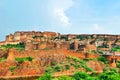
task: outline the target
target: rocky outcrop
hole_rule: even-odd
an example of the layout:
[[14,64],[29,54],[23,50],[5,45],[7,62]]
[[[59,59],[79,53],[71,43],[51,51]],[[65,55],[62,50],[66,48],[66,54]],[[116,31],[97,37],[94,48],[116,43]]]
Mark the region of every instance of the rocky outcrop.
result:
[[14,55],[16,52],[17,51],[13,48],[10,48],[8,52],[7,61],[15,61],[15,59]]
[[1,49],[0,50],[0,58],[4,57],[8,57],[7,56],[8,51]]
[[89,61],[85,64],[94,70],[95,71],[99,73],[103,72],[103,70],[105,67],[104,63],[103,63],[96,61]]

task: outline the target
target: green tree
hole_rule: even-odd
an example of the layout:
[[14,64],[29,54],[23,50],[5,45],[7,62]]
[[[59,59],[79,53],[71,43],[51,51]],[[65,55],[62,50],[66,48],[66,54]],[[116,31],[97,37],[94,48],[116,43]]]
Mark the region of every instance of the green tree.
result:
[[38,80],[52,80],[52,78],[51,74],[47,73],[44,74],[37,79]]
[[58,77],[58,80],[76,80],[74,78],[67,76],[62,76]]
[[98,61],[101,61],[105,63],[106,64],[108,64],[108,62],[107,58],[103,57],[105,56],[100,56],[99,58],[98,56]]
[[86,73],[84,72],[78,72],[73,75],[73,76],[75,79],[76,80],[88,80],[86,79],[90,76]]
[[56,71],[58,72],[62,70],[61,66],[56,66],[55,68],[55,72]]
[[99,75],[99,79],[102,80],[120,80],[120,75],[117,73],[113,71],[109,71],[111,72],[106,72]]

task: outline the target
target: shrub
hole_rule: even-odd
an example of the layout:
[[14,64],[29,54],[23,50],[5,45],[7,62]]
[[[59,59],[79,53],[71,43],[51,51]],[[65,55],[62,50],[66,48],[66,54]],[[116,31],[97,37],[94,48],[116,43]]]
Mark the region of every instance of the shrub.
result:
[[23,58],[16,58],[14,59],[20,63],[24,62],[25,61],[32,61],[34,59],[31,57],[27,57]]
[[12,47],[14,47],[16,49],[20,50],[24,50],[25,48],[25,44],[24,43],[20,43],[18,44],[12,44],[2,45],[1,48],[8,49]]
[[56,69],[54,70],[58,72],[62,70],[63,69],[59,66],[57,66],[53,69]]
[[7,58],[3,57],[1,59],[0,57],[0,62],[3,62],[7,60],[5,59]]
[[105,56],[100,56],[99,58],[98,56],[98,61],[101,61],[105,63],[103,64],[108,64],[108,62],[107,58],[103,57]]
[[79,60],[79,62],[81,65],[85,65],[85,62],[83,60]]
[[35,36],[37,35],[33,36],[33,39],[37,38],[41,38],[45,36]]
[[73,58],[73,59],[75,62],[79,62],[79,59],[77,58]]
[[86,79],[90,76],[86,73],[84,72],[78,72],[73,75],[73,76],[75,79],[76,80],[88,80]]
[[54,70],[50,67],[46,68],[45,72],[50,73],[54,72],[52,71]]
[[71,55],[70,57],[68,54],[67,59],[71,59]]
[[12,73],[13,74],[14,74],[14,70],[18,67],[16,66],[10,66],[10,68],[9,68]]
[[45,48],[42,50],[51,50],[53,48]]
[[53,61],[52,63],[51,61],[51,66],[53,66],[57,64],[57,62]]
[[60,39],[65,39],[63,40],[68,41],[68,38],[64,36],[60,36]]
[[117,61],[117,67],[120,68],[120,61]]
[[86,69],[87,73],[88,71],[93,72],[93,69],[89,68],[91,67],[85,66],[83,67]]
[[89,36],[85,36],[80,35],[76,36],[76,38],[82,40],[89,39],[91,37]]
[[118,73],[117,69],[115,68],[110,68],[110,71],[112,71],[116,73]]
[[74,78],[67,76],[62,76],[58,77],[58,80],[76,80]]
[[109,71],[111,72],[106,72],[99,75],[99,79],[102,80],[120,80],[120,75],[119,74],[114,72],[115,71]]
[[70,65],[65,65],[65,67],[67,70],[70,69]]
[[97,52],[100,54],[104,54],[102,51],[98,50]]
[[112,51],[120,52],[120,46],[118,47],[116,47],[112,48]]
[[91,53],[94,54],[97,52],[94,50],[92,50]]
[[37,79],[38,80],[52,80],[52,78],[51,74],[47,73],[44,74]]
[[108,72],[109,70],[108,66],[107,68],[106,66],[103,70],[103,72]]
[[89,59],[91,58],[85,58],[82,60],[87,61],[91,60]]

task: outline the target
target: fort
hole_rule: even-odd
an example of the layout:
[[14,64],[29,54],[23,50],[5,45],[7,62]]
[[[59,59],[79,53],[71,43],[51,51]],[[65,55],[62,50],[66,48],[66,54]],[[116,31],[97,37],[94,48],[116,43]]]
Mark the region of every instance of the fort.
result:
[[80,51],[82,53],[90,52],[98,50],[101,50],[105,52],[105,51],[109,53],[110,52],[112,47],[119,46],[120,46],[120,35],[103,34],[62,34],[54,32],[44,31],[46,32],[34,31],[18,31],[13,34],[7,35],[5,41],[1,42],[0,41],[0,45],[15,44],[24,43],[25,45],[25,50],[38,50],[50,48],[58,48],[72,50],[76,51]]
[[120,37],[120,35],[116,35],[104,34],[65,34],[67,35],[54,32],[50,32],[46,31],[45,32],[27,31],[18,31],[13,34],[7,35],[5,41],[0,42],[0,45],[14,44],[18,44],[23,42],[24,43],[26,44],[26,50],[31,48],[32,49],[40,49],[48,47],[54,48],[52,47],[65,48],[66,48],[78,50],[83,50],[83,47],[87,46],[87,48],[92,49],[94,47],[102,46],[105,45],[109,47],[110,49],[111,47],[111,45],[114,44],[117,46],[119,46],[120,45],[119,41]]
[[[48,66],[52,64],[52,62],[56,62],[59,63],[66,60],[67,56],[70,56],[75,57],[82,60],[87,59],[95,59],[101,57],[99,56],[104,56],[108,61],[109,66],[115,68],[117,67],[117,61],[119,61],[120,59],[120,52],[118,51],[116,51],[113,49],[120,46],[120,35],[102,34],[62,34],[54,32],[44,31],[46,32],[34,31],[18,31],[13,34],[7,35],[5,41],[0,42],[0,46],[1,48],[7,45],[15,45],[15,48],[17,44],[24,44],[24,50],[22,51],[20,51],[14,48],[9,47],[7,50],[1,50],[0,58],[5,57],[7,58],[6,62],[2,63],[0,63],[0,70],[7,70],[5,71],[0,72],[0,75],[3,76],[11,75],[13,74],[9,72],[9,65],[16,66],[20,65],[18,66],[20,67],[19,69],[17,68],[15,69],[16,75],[25,75],[24,73],[25,68],[27,67],[32,67],[34,64],[36,68],[34,69],[30,68],[32,70],[30,71],[26,71],[26,76],[27,75],[35,74],[39,74],[43,73],[46,67],[44,66]],[[95,70],[97,70],[101,72],[105,66],[97,61],[89,61],[89,63],[85,63]],[[31,62],[16,63],[16,58],[22,58],[25,57],[31,57],[35,59]],[[5,67],[6,67],[6,69],[2,68]],[[22,71],[24,72],[20,72],[21,71]],[[96,69],[95,67],[96,65]],[[92,64],[94,65],[91,65]],[[102,65],[104,66],[101,66]],[[26,69],[27,70],[28,68]]]

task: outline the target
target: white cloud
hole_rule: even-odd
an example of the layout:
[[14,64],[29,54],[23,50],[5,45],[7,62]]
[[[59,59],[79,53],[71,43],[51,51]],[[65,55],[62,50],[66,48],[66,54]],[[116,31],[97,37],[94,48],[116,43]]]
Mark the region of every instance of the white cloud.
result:
[[[51,0],[48,6],[49,12],[50,17],[51,15],[51,19],[55,19],[53,21],[57,23],[62,25],[63,27],[70,26],[71,23],[69,17],[66,13],[66,11],[70,9],[73,5],[73,0]],[[54,25],[54,24],[53,23],[53,25]]]
[[62,22],[64,26],[68,26],[70,23],[69,19],[65,13],[64,10],[60,9],[55,9],[54,13],[55,11],[55,15],[61,22],[61,24]]

